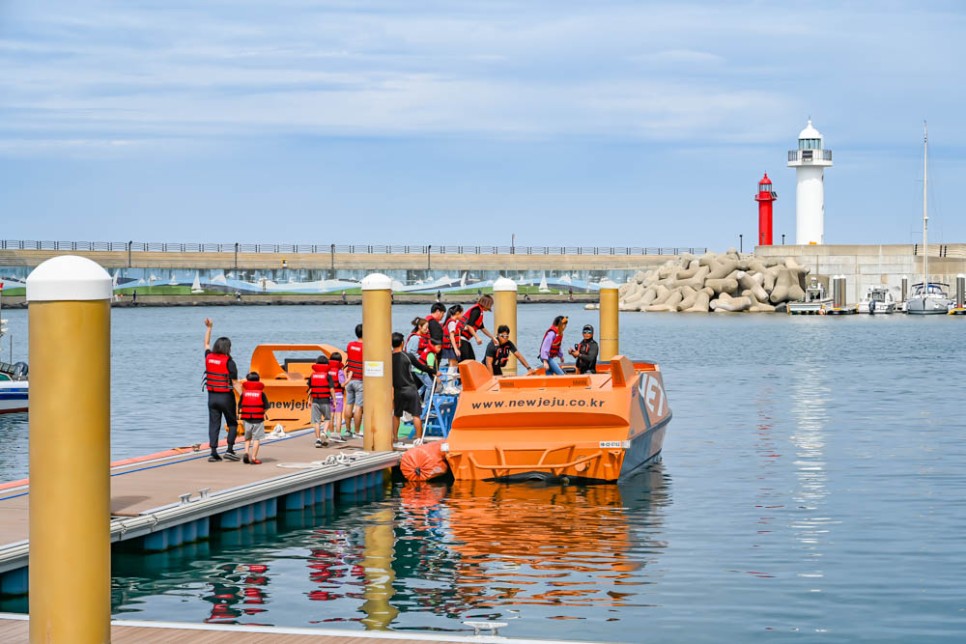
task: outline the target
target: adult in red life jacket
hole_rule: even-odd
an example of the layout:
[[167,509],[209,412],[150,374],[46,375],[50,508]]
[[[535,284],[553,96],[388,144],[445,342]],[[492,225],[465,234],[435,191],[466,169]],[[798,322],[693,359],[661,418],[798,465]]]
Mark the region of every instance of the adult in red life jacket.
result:
[[[348,344],[346,350],[346,368],[347,378],[345,388],[345,412],[346,422],[350,435],[354,432],[358,434],[362,431],[361,427],[364,401],[363,396],[363,329],[362,324],[357,324],[355,328],[356,339]],[[335,429],[341,430],[341,426]]]
[[426,347],[430,343],[429,323],[429,319],[418,316],[411,321],[413,327],[410,333],[406,338],[404,346],[404,350],[414,355],[416,355]]
[[461,318],[463,325],[461,333],[462,337],[460,360],[470,359],[475,361],[475,352],[469,340],[474,339],[478,345],[483,343],[477,332],[481,332],[495,343],[496,339],[485,327],[483,317],[484,312],[492,310],[494,298],[488,294],[479,297],[477,303],[468,308]]
[[[425,318],[418,316],[412,320],[413,330],[406,339],[403,350],[426,366],[425,357],[428,353],[432,340],[429,328],[431,318]],[[432,387],[432,378],[421,369],[414,367],[412,373],[416,380],[420,395],[425,399],[426,387]]]
[[331,378],[329,370],[329,360],[323,355],[319,355],[315,363],[311,365],[312,373],[306,380],[309,397],[311,401],[311,422],[314,426],[315,434],[315,447],[319,448],[324,447],[328,444],[328,425],[332,418],[331,395]]
[[[349,377],[346,369],[342,362],[342,355],[338,352],[333,352],[329,357],[329,372],[332,400],[332,416],[333,420],[331,437],[334,442],[345,442],[342,432],[343,415],[346,387]],[[352,433],[349,429],[348,438],[352,438]]]
[[459,304],[453,304],[447,312],[447,316],[443,323],[443,337],[440,356],[441,361],[449,366],[442,377],[442,387],[443,393],[450,394],[458,393],[455,383],[458,372],[458,364],[461,359],[460,345],[462,338],[462,323],[461,316],[464,308]]
[[[418,353],[416,357],[421,364],[438,371],[440,367],[441,342],[431,337],[427,346]],[[433,379],[427,373],[414,370],[413,375],[419,377],[424,386],[420,392],[424,407],[428,404],[435,390],[433,383]]]
[[238,423],[236,413],[235,399],[232,384],[238,377],[237,367],[230,355],[231,341],[226,337],[219,337],[212,347],[211,338],[213,323],[209,317],[204,320],[206,328],[205,337],[205,387],[208,393],[208,403],[209,421],[208,430],[210,450],[209,462],[217,462],[223,460],[217,450],[220,437],[221,422],[223,416],[228,428],[227,449],[224,458],[237,462],[240,458],[235,454],[234,445],[237,435]]
[[242,384],[242,391],[238,404],[238,412],[244,428],[246,445],[243,460],[245,464],[261,464],[261,461],[257,458],[261,442],[264,438],[265,432],[264,424],[266,411],[270,404],[264,392],[264,386],[257,371],[247,374],[246,379]]
[[567,316],[557,316],[554,320],[550,328],[546,331],[542,341],[539,353],[539,357],[547,375],[564,375],[561,365],[563,357],[562,347],[563,339],[563,334],[569,321]]

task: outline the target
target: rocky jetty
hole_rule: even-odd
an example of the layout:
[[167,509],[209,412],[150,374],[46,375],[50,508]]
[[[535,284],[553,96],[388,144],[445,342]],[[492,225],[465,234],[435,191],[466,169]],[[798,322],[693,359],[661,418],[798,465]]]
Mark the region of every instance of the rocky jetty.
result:
[[672,312],[774,312],[777,306],[804,298],[808,268],[802,267],[793,258],[758,258],[751,254],[740,254],[733,248],[722,254],[708,253],[699,257],[686,254],[647,272],[641,271],[619,288],[619,302],[621,311]]

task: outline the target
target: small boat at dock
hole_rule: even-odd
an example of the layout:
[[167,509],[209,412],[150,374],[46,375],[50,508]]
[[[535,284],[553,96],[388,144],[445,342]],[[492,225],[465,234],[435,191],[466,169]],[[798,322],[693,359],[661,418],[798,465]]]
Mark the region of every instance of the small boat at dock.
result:
[[[28,397],[29,399],[28,365],[23,362],[10,363],[0,362],[0,414],[9,413],[27,412],[29,406]],[[0,319],[0,339],[7,333],[6,320]],[[0,292],[4,284],[0,281]]]
[[858,305],[858,313],[871,314],[889,314],[895,312],[898,304],[894,295],[890,289],[884,286],[878,286],[869,288],[865,297],[861,299]]
[[786,309],[788,314],[793,315],[824,315],[832,308],[833,302],[832,298],[827,296],[824,285],[816,279],[814,277],[805,291],[805,295],[803,300],[796,302],[789,302]]
[[665,432],[672,417],[658,364],[616,356],[608,363],[599,363],[595,374],[536,375],[495,377],[479,362],[466,360],[459,365],[463,387],[450,428],[439,448],[454,480],[478,480],[513,481],[566,479],[593,482],[617,482],[658,459],[661,453]]
[[934,282],[930,282],[926,285],[919,283],[912,285],[912,293],[905,303],[905,312],[912,315],[946,314],[954,303],[947,291],[948,285]]
[[[312,374],[312,366],[319,355],[329,356],[340,349],[326,344],[259,344],[253,352],[250,364],[250,370],[259,373],[270,407],[266,410],[265,425],[267,430],[280,424],[286,432],[311,426],[311,405],[307,396],[306,379]],[[236,394],[241,393],[241,380],[234,382]]]
[[28,412],[29,384],[27,378],[27,364],[19,362],[14,364],[0,363],[0,414],[7,413]]

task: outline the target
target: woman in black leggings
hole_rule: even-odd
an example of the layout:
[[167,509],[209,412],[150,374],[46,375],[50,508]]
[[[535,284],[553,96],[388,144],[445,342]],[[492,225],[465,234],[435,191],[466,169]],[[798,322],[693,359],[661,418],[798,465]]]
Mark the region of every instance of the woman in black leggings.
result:
[[205,318],[205,386],[208,392],[209,425],[208,429],[211,454],[208,461],[217,462],[223,460],[217,451],[219,441],[222,416],[228,426],[227,449],[224,458],[233,461],[240,460],[234,451],[238,423],[236,412],[236,403],[232,384],[238,377],[237,367],[230,355],[231,343],[227,337],[219,337],[211,347],[210,343],[213,323],[210,318]]

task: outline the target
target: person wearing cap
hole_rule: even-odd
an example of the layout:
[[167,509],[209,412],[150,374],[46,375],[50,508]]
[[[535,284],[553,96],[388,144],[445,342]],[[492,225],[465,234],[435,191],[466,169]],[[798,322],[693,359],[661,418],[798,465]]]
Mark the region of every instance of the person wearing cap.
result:
[[599,350],[599,344],[593,339],[594,327],[588,324],[583,327],[583,337],[580,343],[576,344],[573,348],[569,350],[570,355],[576,358],[576,366],[578,373],[582,374],[587,373],[596,373],[596,367]]

